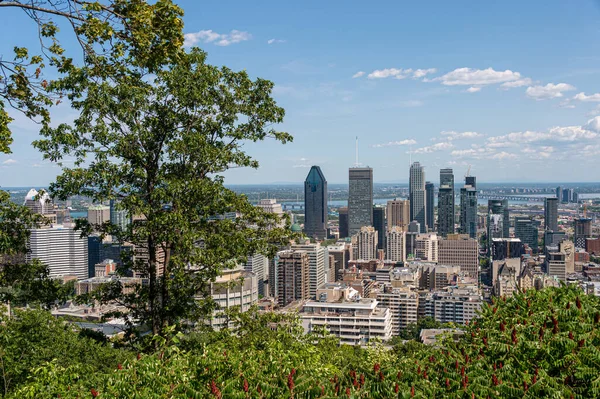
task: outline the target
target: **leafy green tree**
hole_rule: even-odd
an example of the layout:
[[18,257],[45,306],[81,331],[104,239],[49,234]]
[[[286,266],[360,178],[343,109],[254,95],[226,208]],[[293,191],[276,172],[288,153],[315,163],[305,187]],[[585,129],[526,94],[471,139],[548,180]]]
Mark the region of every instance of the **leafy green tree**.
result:
[[26,13],[39,33],[41,46],[36,49],[21,47],[16,43],[13,58],[0,56],[0,153],[10,153],[12,138],[9,125],[12,121],[7,108],[23,113],[27,117],[46,124],[50,123],[51,107],[60,104],[64,98],[63,93],[49,89],[51,81],[50,77],[57,73],[63,73],[73,67],[75,61],[63,48],[59,39],[59,26],[68,26],[68,33],[74,35],[83,55],[83,63],[96,66],[107,61],[106,53],[113,51],[127,51],[134,47],[145,52],[151,58],[160,58],[180,47],[183,42],[180,32],[182,25],[180,9],[169,0],[160,0],[150,4],[142,0],[119,0],[97,1],[73,0],[15,0],[11,1],[0,1],[0,10],[19,9]]
[[[123,45],[81,67],[72,66],[63,76],[49,85],[50,92],[64,93],[80,115],[72,124],[44,125],[41,133],[45,138],[34,143],[47,160],[60,163],[66,157],[75,157],[75,167],[65,169],[49,189],[53,196],[63,200],[77,193],[98,202],[114,199],[135,219],[124,231],[113,225],[93,226],[78,220],[78,227],[85,235],[95,230],[134,244],[136,256],[124,266],[148,280],[133,292],[125,292],[118,281],[99,291],[96,298],[102,302],[117,301],[129,311],[118,313],[132,324],[138,322],[148,325],[154,334],[162,334],[169,325],[196,320],[209,311],[199,299],[207,294],[211,283],[223,268],[235,266],[253,252],[274,253],[277,243],[285,243],[289,237],[287,229],[273,228],[279,218],[251,205],[245,197],[225,188],[221,173],[232,167],[258,167],[258,162],[244,151],[243,144],[271,138],[284,143],[292,139],[289,134],[277,130],[272,126],[283,121],[284,112],[271,97],[272,83],[262,79],[251,80],[248,74],[206,64],[206,54],[197,48],[187,51],[125,40]],[[229,220],[216,216],[236,212],[238,217]],[[169,29],[177,29],[181,36],[181,24],[178,19]]]

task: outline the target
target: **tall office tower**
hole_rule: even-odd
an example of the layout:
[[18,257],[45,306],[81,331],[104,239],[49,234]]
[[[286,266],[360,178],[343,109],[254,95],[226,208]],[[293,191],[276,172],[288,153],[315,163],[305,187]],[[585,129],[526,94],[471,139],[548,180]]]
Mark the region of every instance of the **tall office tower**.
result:
[[435,208],[434,201],[435,193],[435,189],[434,184],[430,182],[426,182],[425,186],[426,206],[426,220],[428,231],[435,231],[435,214],[434,212]]
[[572,202],[577,203],[579,203],[579,193],[575,191],[574,190],[572,198]]
[[327,218],[328,214],[327,201],[327,182],[319,166],[312,166],[306,178],[304,187],[305,201],[305,216],[304,231],[305,235],[311,238],[315,238],[321,240],[327,238]]
[[357,255],[357,259],[364,260],[368,260],[377,259],[377,252],[378,236],[376,230],[371,226],[362,226],[358,234],[355,235],[355,239],[357,247],[356,251]]
[[494,234],[488,234],[488,239],[493,238],[509,238],[510,220],[508,202],[507,198],[503,200],[488,200],[488,232],[492,232]]
[[312,244],[307,240],[305,242],[291,245],[290,249],[304,251],[308,254],[309,260],[309,294],[311,298],[315,298],[317,289],[326,282],[326,272],[328,269],[329,258],[327,248],[321,246],[320,243]]
[[455,227],[455,208],[454,185],[454,179],[453,170],[450,168],[440,170],[440,183],[438,197],[438,234],[445,238],[449,234],[453,234]]
[[426,213],[427,213],[426,205],[425,186],[425,176],[424,169],[419,162],[415,162],[410,166],[409,183],[410,217],[411,221],[416,220],[420,225],[420,232],[423,233],[427,231]]
[[351,251],[350,250],[349,245],[343,244],[338,243],[327,247],[329,255],[334,257],[334,262],[332,265],[330,261],[330,267],[333,267],[335,270],[335,280],[341,280],[343,272],[347,267],[350,256]]
[[396,226],[400,227],[402,231],[408,231],[408,226],[411,221],[410,218],[410,200],[401,200],[395,199],[387,202],[387,228],[390,232],[392,228]]
[[395,262],[406,262],[406,236],[404,231],[398,226],[394,226],[387,234],[386,243],[386,259],[391,260]]
[[309,255],[306,251],[298,250],[288,250],[277,253],[277,294],[279,306],[283,307],[294,301],[309,299],[310,295]]
[[467,234],[472,238],[477,238],[477,201],[476,180],[475,176],[465,176],[465,186],[460,191],[460,234]]
[[281,204],[277,203],[277,199],[261,199],[257,205],[257,207],[268,213],[274,214],[278,216],[281,222],[275,224],[273,227],[284,227],[285,223],[284,217],[284,213]]
[[566,269],[566,254],[562,252],[549,252],[546,257],[546,272],[548,275],[557,277],[560,281],[566,281],[567,270]]
[[38,259],[44,264],[48,266],[50,277],[69,276],[75,276],[78,278],[88,278],[88,239],[85,237],[80,237],[80,232],[60,225],[37,229],[32,229],[29,239],[29,247],[30,251],[27,254],[27,260]]
[[562,187],[560,186],[559,185],[556,189],[556,195],[555,193],[556,198],[560,201],[562,197]]
[[[36,190],[32,188],[25,196],[24,205],[26,207],[33,213],[40,214],[49,214],[53,213],[53,205],[51,200],[47,192],[41,194]],[[39,198],[35,198],[39,195]]]
[[467,235],[455,234],[451,234],[445,239],[438,241],[438,264],[442,265],[459,266],[461,271],[468,273],[471,277],[478,278],[478,268],[479,264],[478,257],[478,243],[476,239],[471,238]]
[[338,209],[339,219],[338,221],[339,225],[339,238],[344,238],[349,237],[348,227],[348,207],[341,207]]
[[544,213],[545,231],[558,231],[558,205],[559,199],[555,197],[548,197],[544,199]]
[[588,218],[578,218],[574,220],[574,244],[576,248],[585,248],[586,239],[592,237],[592,219]]
[[563,203],[567,203],[571,202],[571,190],[566,188],[562,190],[562,201]]
[[130,222],[130,218],[127,213],[127,211],[119,208],[119,201],[115,200],[110,200],[109,206],[110,208],[110,221],[112,225],[117,226],[122,230],[126,229]]
[[526,217],[515,217],[515,237],[520,239],[524,243],[528,245],[534,252],[538,252],[538,229],[535,225],[533,219]]
[[372,226],[373,224],[373,169],[371,168],[357,168],[349,168],[349,187],[348,210],[348,215],[349,227],[348,232],[350,236],[357,234],[363,226]]
[[90,224],[97,225],[101,225],[105,222],[110,221],[110,207],[104,205],[98,204],[100,205],[94,205],[89,207],[87,211],[87,219]]
[[380,205],[373,207],[373,226],[377,232],[378,240],[377,249],[385,249],[385,235],[386,231],[385,224],[385,208]]
[[259,295],[265,296],[268,295],[265,291],[265,279],[268,278],[269,259],[265,256],[257,253],[248,257],[246,264],[244,266],[244,270],[254,273],[256,277],[258,285],[258,289]]

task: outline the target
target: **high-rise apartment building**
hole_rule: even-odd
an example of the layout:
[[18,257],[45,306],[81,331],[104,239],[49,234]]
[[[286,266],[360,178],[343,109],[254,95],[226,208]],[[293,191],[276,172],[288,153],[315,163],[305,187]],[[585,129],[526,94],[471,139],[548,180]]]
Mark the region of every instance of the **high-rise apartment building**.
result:
[[465,176],[465,185],[460,191],[460,234],[467,234],[472,238],[477,238],[477,201],[476,180],[475,176]]
[[410,200],[401,200],[395,199],[387,202],[387,228],[389,232],[393,227],[398,226],[404,231],[408,231],[408,226],[411,221],[410,216]]
[[438,224],[437,231],[440,236],[445,237],[449,234],[453,234],[455,227],[455,207],[454,184],[454,179],[453,170],[450,168],[440,169],[440,183],[438,195]]
[[478,243],[476,239],[471,238],[467,235],[456,234],[452,234],[443,239],[438,241],[438,263],[442,265],[459,266],[461,271],[467,273],[476,279],[478,278],[479,261],[478,258]]
[[281,204],[277,203],[277,199],[261,199],[257,205],[257,207],[268,213],[274,214],[278,216],[281,221],[274,226],[278,227],[283,227],[285,223],[283,209]]
[[311,298],[315,297],[318,287],[325,283],[326,277],[326,272],[329,268],[328,264],[329,260],[327,248],[323,247],[318,243],[314,244],[307,241],[305,242],[291,245],[290,249],[306,251],[309,258],[309,294]]
[[426,206],[426,222],[428,231],[435,231],[435,207],[434,203],[435,193],[435,185],[431,182],[426,182],[425,186]]
[[391,260],[395,262],[406,262],[406,234],[399,226],[395,226],[387,233],[386,242],[386,259]]
[[78,278],[88,278],[89,273],[88,266],[88,241],[87,237],[80,237],[80,231],[76,231],[71,228],[55,225],[55,226],[36,229],[31,229],[29,240],[29,251],[27,254],[27,260],[38,259],[48,267],[50,277],[69,276],[75,276]]
[[416,237],[415,244],[415,256],[422,260],[426,260],[430,262],[438,262],[438,236],[434,233],[429,233],[427,234],[421,234]]
[[349,168],[349,187],[348,210],[348,232],[350,236],[357,234],[363,226],[373,226],[373,169],[368,167],[366,168]]
[[520,239],[524,243],[528,245],[534,252],[538,252],[538,229],[535,225],[533,220],[528,217],[515,217],[515,237]]
[[439,322],[445,323],[450,322],[463,324],[476,317],[479,310],[483,305],[483,298],[474,287],[470,288],[447,287],[445,291],[431,293],[426,296],[425,301],[425,316],[432,317]]
[[420,224],[421,233],[427,232],[427,223],[426,219],[427,209],[425,190],[425,174],[424,169],[419,162],[415,162],[410,166],[409,181],[410,219],[415,220]]
[[562,197],[562,187],[560,186],[558,186],[555,191],[555,197],[560,201]]
[[110,222],[110,208],[111,207],[99,204],[95,205],[89,207],[87,211],[87,219],[90,224],[95,225],[101,225],[106,222]]
[[252,272],[246,271],[241,268],[223,270],[220,276],[216,278],[215,282],[211,282],[211,296],[217,307],[213,313],[211,318],[206,320],[205,323],[217,331],[226,328],[232,328],[235,322],[226,313],[227,309],[234,307],[238,308],[241,313],[247,311],[258,302],[259,295],[257,278]]
[[558,203],[559,199],[554,197],[548,197],[544,199],[544,215],[545,231],[558,231]]
[[339,229],[339,238],[344,238],[349,237],[348,226],[349,228],[348,221],[348,207],[341,207],[338,209],[339,221],[338,219]]
[[312,166],[306,178],[304,187],[305,201],[305,215],[304,232],[307,237],[323,240],[327,237],[327,224],[328,218],[327,195],[327,182],[319,166]]
[[333,256],[333,265],[330,261],[330,268],[334,268],[335,272],[335,276],[334,281],[341,280],[342,278],[343,270],[347,269],[348,265],[351,255],[351,251],[350,247],[351,245],[343,243],[339,243],[337,244],[328,246],[327,248],[329,255]]
[[377,249],[381,250],[385,249],[385,238],[386,234],[385,219],[385,207],[381,206],[382,205],[378,205],[373,207],[373,226],[377,233],[378,239]]
[[267,257],[261,254],[257,253],[248,257],[246,264],[244,266],[244,270],[251,272],[255,275],[257,281],[258,293],[263,296],[267,296],[268,294],[265,290],[265,280],[268,276],[269,261]]
[[392,331],[393,335],[399,335],[401,330],[406,328],[411,324],[416,324],[417,320],[419,297],[418,293],[405,287],[399,288],[392,287],[390,283],[384,283],[374,294],[381,307],[390,309],[392,317]]
[[377,258],[377,254],[378,234],[372,226],[364,226],[360,229],[359,233],[354,236],[353,243],[356,242],[356,249],[357,259],[364,260],[371,260]]
[[296,300],[305,300],[310,298],[310,262],[308,252],[300,250],[288,250],[277,253],[277,297],[279,306],[283,307]]

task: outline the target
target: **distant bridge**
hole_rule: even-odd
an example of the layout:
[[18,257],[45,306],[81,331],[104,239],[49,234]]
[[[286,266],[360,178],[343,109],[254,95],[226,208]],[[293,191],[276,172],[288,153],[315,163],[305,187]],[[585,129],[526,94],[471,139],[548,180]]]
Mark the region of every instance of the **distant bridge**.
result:
[[521,202],[544,202],[545,197],[541,197],[535,196],[536,197],[522,196],[517,196],[489,194],[478,194],[477,197],[478,199],[499,200],[503,200],[505,199],[510,201]]

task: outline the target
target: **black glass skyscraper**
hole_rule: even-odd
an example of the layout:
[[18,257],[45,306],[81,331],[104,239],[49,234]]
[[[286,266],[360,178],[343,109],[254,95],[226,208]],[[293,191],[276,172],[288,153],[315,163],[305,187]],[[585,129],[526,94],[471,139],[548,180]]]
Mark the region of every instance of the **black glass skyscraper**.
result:
[[438,195],[438,233],[445,238],[448,234],[454,234],[455,218],[455,208],[454,185],[454,177],[452,169],[440,169],[440,183]]
[[435,187],[432,182],[426,182],[425,186],[426,206],[426,221],[427,227],[429,231],[435,231],[435,226],[434,201],[435,193],[434,195]]
[[327,234],[327,218],[328,214],[327,203],[327,182],[319,166],[312,166],[305,181],[305,214],[304,233],[309,237],[322,240],[326,238]]
[[385,223],[385,208],[381,206],[373,206],[373,226],[377,232],[378,236],[378,240],[377,249],[385,249],[385,234],[386,230]]
[[460,234],[467,234],[472,238],[477,238],[477,201],[476,180],[475,176],[465,176],[465,186],[460,191]]
[[348,232],[350,236],[357,234],[363,226],[373,226],[373,169],[368,167],[364,168],[349,168],[349,187],[348,210]]
[[426,216],[425,174],[424,169],[419,162],[415,162],[410,166],[409,179],[409,189],[410,211],[410,217],[411,221],[417,221],[420,225],[420,233],[427,232]]

